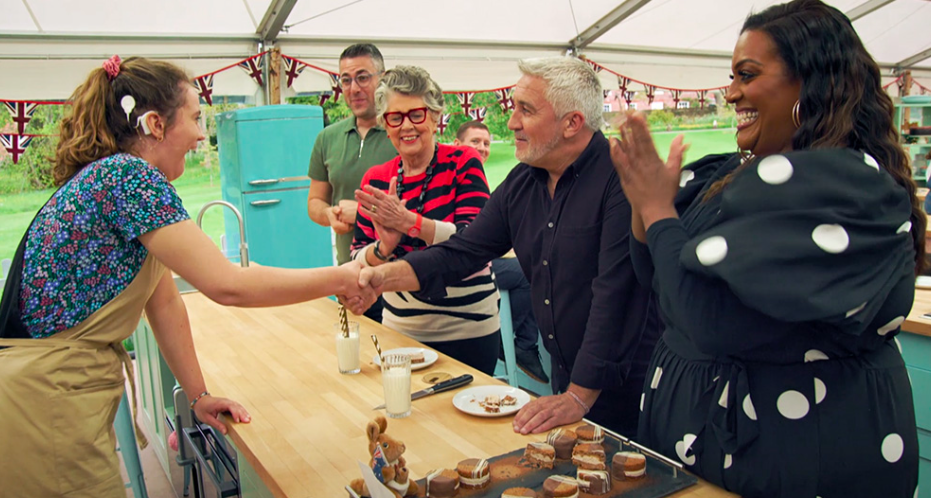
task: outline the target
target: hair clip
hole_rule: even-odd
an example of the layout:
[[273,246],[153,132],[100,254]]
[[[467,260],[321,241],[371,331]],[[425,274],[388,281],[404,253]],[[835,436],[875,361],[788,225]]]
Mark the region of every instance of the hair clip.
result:
[[134,97],[131,95],[124,95],[120,101],[120,104],[126,115],[127,122],[130,122],[130,115],[134,109],[136,104]]
[[151,131],[147,123],[146,118],[151,114],[156,114],[156,111],[150,110],[141,115],[137,120],[136,128],[141,126],[143,131],[144,135],[150,135]]
[[102,66],[105,70],[108,76],[108,80],[112,82],[118,75],[120,71],[120,66],[122,62],[118,55],[114,55],[109,59],[102,64]]

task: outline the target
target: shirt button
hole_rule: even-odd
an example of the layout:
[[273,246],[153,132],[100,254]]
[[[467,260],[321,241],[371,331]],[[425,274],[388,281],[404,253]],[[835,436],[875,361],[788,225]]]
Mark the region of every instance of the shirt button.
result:
[[553,222],[549,222],[547,226],[550,228],[553,228],[554,227],[554,223]]
[[554,336],[551,334],[547,336],[549,337],[548,338],[552,340],[553,338],[554,340]]
[[548,306],[549,304],[550,306],[550,301],[549,299],[545,299],[544,302],[544,304]]
[[547,260],[543,260],[542,264],[544,265],[542,266],[548,266],[548,262]]

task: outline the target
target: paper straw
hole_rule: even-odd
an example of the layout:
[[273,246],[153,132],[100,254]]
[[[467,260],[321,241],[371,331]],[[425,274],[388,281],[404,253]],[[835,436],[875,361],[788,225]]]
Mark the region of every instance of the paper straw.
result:
[[372,334],[371,337],[379,357],[380,362],[383,364],[383,358],[382,351],[381,349],[377,338],[376,335]]
[[344,338],[348,338],[349,336],[348,316],[345,308],[341,303],[338,309],[339,317],[339,321],[342,333]]

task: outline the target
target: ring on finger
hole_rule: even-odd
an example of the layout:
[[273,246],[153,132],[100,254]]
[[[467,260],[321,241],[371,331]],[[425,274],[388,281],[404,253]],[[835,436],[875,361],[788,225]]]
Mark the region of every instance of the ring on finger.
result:
[[376,205],[372,205],[370,209],[370,210],[372,213],[376,213],[377,211],[377,207]]

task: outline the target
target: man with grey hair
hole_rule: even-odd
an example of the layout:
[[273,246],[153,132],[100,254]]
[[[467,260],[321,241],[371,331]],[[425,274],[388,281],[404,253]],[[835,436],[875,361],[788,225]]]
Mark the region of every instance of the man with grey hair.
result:
[[514,430],[524,434],[541,432],[586,418],[630,437],[636,433],[644,377],[660,328],[655,299],[650,290],[638,285],[629,255],[631,209],[613,167],[608,142],[601,132],[603,91],[595,72],[582,60],[560,57],[520,61],[522,75],[513,92],[515,109],[507,125],[515,132],[517,164],[467,230],[443,243],[407,256],[403,260],[361,272],[359,285],[370,285],[379,291],[416,290],[425,298],[442,296],[446,286],[470,274],[490,259],[498,258],[513,247],[524,272],[530,277],[534,313],[552,360],[552,385],[556,394],[539,398],[523,407],[514,420]]
[[[353,239],[357,208],[353,193],[360,185],[363,175],[370,167],[387,162],[398,155],[384,129],[377,124],[374,94],[384,70],[383,56],[376,46],[365,42],[347,47],[341,54],[339,61],[339,83],[346,103],[353,115],[326,128],[316,137],[310,161],[309,174],[311,181],[308,197],[308,215],[318,225],[331,227],[336,234],[337,263],[342,264],[350,260],[350,245]],[[366,316],[380,322],[382,305],[380,301],[366,312]]]

